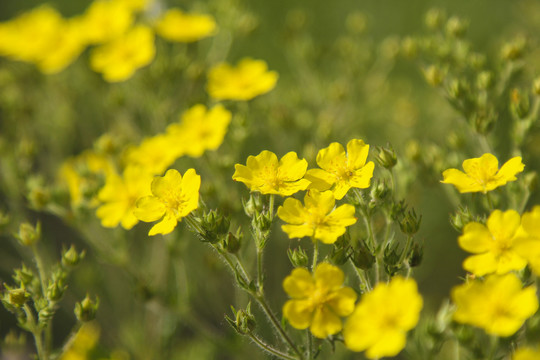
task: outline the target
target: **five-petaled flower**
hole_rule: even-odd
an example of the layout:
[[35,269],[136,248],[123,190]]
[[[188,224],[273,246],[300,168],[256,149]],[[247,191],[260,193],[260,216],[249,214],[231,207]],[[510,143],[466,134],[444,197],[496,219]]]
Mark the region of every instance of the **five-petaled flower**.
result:
[[349,204],[343,204],[335,209],[335,198],[331,191],[320,192],[314,189],[310,189],[307,193],[304,199],[304,206],[299,200],[292,198],[287,198],[282,206],[279,207],[277,213],[280,219],[288,223],[282,226],[282,230],[288,234],[289,238],[300,238],[308,236],[327,244],[334,243],[338,237],[345,233],[346,227],[356,223],[355,212],[354,206]]
[[363,140],[355,139],[348,142],[346,152],[342,145],[336,142],[332,143],[326,148],[319,151],[316,160],[317,163],[321,169],[311,169],[307,171],[306,178],[312,182],[311,187],[321,191],[327,190],[334,186],[333,191],[336,199],[342,199],[346,194],[350,188],[368,188],[374,171],[374,163],[371,161],[366,163],[369,149],[369,145],[365,144]]
[[188,14],[178,9],[173,8],[166,11],[157,21],[155,27],[156,33],[167,40],[179,42],[193,42],[216,34],[217,26],[213,16],[202,14]]
[[415,327],[418,321],[423,304],[422,298],[418,292],[416,282],[412,279],[407,279],[397,276],[388,283],[379,283],[371,292],[364,294],[350,317],[346,321],[343,332],[346,347],[354,351],[366,351],[367,358],[378,358],[397,355],[405,346],[407,332]]
[[499,169],[498,166],[498,161],[496,157],[490,153],[486,153],[479,158],[473,158],[465,160],[462,165],[465,173],[457,169],[448,169],[443,172],[444,179],[440,182],[454,185],[460,193],[475,192],[481,192],[486,193],[500,186],[504,185],[508,182],[517,180],[515,175],[523,171],[524,167],[520,157],[515,157],[509,160]]
[[528,261],[529,265],[534,273],[538,276],[540,276],[540,206],[537,205],[530,211],[523,214],[521,220],[521,230],[523,230],[520,235],[520,241],[515,247],[517,253]]
[[487,333],[504,337],[510,336],[519,330],[525,321],[538,310],[538,300],[536,296],[536,289],[533,285],[522,289],[522,284],[518,277],[512,273],[501,275],[489,275],[484,282],[476,280],[458,286],[452,289],[451,297],[457,308],[453,316],[454,320],[461,323],[468,324],[484,329]]
[[256,60],[249,58],[243,58],[235,68],[226,63],[222,63],[215,66],[208,72],[208,80],[207,91],[212,98],[220,100],[249,100],[259,95],[265,94],[274,88],[277,82],[278,74],[274,71],[268,71],[267,64],[262,60]]
[[283,307],[283,315],[295,329],[305,329],[309,327],[312,334],[319,338],[325,338],[330,335],[338,333],[342,328],[341,317],[347,316],[352,313],[357,296],[356,292],[351,288],[343,286],[344,274],[338,267],[325,263],[320,263],[316,268],[313,276],[306,268],[296,268],[283,280],[283,288],[292,299],[287,301]]
[[256,156],[249,156],[247,160],[246,166],[239,164],[235,164],[235,172],[233,175],[233,180],[242,182],[252,190],[265,194],[274,194],[284,196],[289,196],[299,191],[304,190],[309,186],[310,182],[302,177],[305,175],[308,164],[304,158],[300,160],[295,152],[290,152],[285,155],[278,161],[277,156],[269,151],[265,150]]
[[198,207],[199,191],[201,180],[199,175],[197,175],[194,169],[188,169],[183,176],[176,170],[170,168],[163,177],[155,177],[151,185],[152,195],[140,198],[137,202],[134,214],[140,221],[151,222],[161,219],[161,221],[152,227],[149,232],[150,236],[158,234],[167,234],[173,231],[179,221]]
[[463,264],[464,269],[478,276],[482,276],[491,273],[503,274],[513,270],[522,270],[527,264],[527,260],[516,252],[516,247],[527,239],[519,231],[521,220],[519,213],[513,210],[504,211],[496,210],[489,215],[486,225],[476,222],[468,223],[463,230],[463,234],[458,238],[458,242],[462,249],[477,255],[470,256],[466,259]]

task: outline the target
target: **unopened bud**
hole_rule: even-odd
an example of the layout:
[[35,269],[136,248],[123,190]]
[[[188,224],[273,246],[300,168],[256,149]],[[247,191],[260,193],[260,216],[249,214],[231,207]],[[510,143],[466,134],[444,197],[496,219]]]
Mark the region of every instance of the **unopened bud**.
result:
[[99,300],[97,297],[95,302],[90,299],[89,294],[80,302],[76,303],[74,312],[78,320],[82,322],[86,322],[90,321],[94,319],[99,305]]
[[397,163],[397,157],[395,152],[393,148],[389,143],[387,147],[377,147],[378,151],[376,158],[377,163],[387,169],[392,169]]
[[450,222],[453,227],[459,232],[462,232],[465,225],[475,220],[474,219],[474,218],[468,207],[462,207],[460,206],[455,214],[450,215]]
[[356,267],[366,271],[370,269],[373,265],[375,261],[375,257],[371,253],[365,246],[361,245],[358,249],[355,249],[352,255],[351,259]]
[[430,29],[440,29],[446,18],[446,16],[442,10],[438,9],[431,9],[426,13],[425,20],[426,26]]
[[446,25],[446,31],[448,35],[458,38],[461,38],[466,32],[468,28],[468,22],[465,21],[459,18],[454,16],[449,19]]
[[409,236],[413,235],[418,232],[420,225],[422,216],[418,217],[416,214],[414,209],[406,212],[405,217],[399,223],[401,231],[405,234],[409,235]]
[[35,277],[35,276],[32,270],[28,268],[23,264],[23,266],[19,269],[15,269],[14,271],[14,275],[13,277],[16,282],[20,284],[21,287],[25,287],[25,288],[29,286]]
[[244,210],[247,216],[251,218],[262,211],[263,207],[263,205],[261,197],[258,193],[252,193],[251,192],[250,197],[247,201],[242,200],[243,202]]
[[25,222],[21,224],[19,228],[19,232],[15,235],[21,244],[25,246],[32,246],[36,244],[39,240],[41,236],[41,226],[39,221],[35,227],[30,224]]
[[230,232],[229,232],[224,242],[224,247],[228,253],[237,253],[241,246],[241,242],[240,237],[234,235]]
[[30,298],[31,296],[26,290],[22,288],[17,288],[19,289],[15,289],[9,290],[8,295],[8,302],[12,305],[19,307],[23,306]]
[[411,37],[407,37],[402,41],[401,46],[402,54],[409,58],[413,58],[417,55],[418,51],[418,41],[415,39]]
[[53,281],[55,282],[50,283],[47,289],[47,295],[46,293],[47,298],[51,301],[57,302],[58,301],[63,297],[64,293],[67,288],[67,286],[62,284],[62,282],[57,281]]
[[426,81],[432,86],[436,86],[440,85],[443,81],[444,79],[444,75],[442,71],[436,66],[435,65],[431,65],[423,71]]
[[287,252],[290,261],[292,265],[296,268],[306,267],[308,263],[309,259],[307,254],[302,248],[298,248],[293,250],[289,249]]
[[521,36],[508,43],[504,44],[501,51],[503,59],[510,60],[510,61],[517,60],[523,57],[527,44],[526,38]]
[[82,259],[85,257],[85,252],[84,250],[79,253],[76,250],[74,245],[71,245],[70,249],[64,251],[62,255],[62,263],[66,266],[76,266],[80,261]]
[[529,98],[526,94],[524,94],[518,89],[512,89],[510,96],[510,107],[513,114],[520,119],[524,119],[528,114],[530,109]]
[[493,76],[491,72],[487,71],[483,71],[479,74],[478,74],[476,83],[478,88],[482,90],[486,90],[490,88],[493,82]]
[[420,265],[423,259],[423,247],[419,244],[415,242],[413,245],[409,255],[408,260],[407,260],[410,267],[416,267]]
[[231,317],[226,316],[227,321],[239,334],[243,335],[250,334],[256,327],[256,322],[254,317],[251,312],[250,307],[251,303],[249,303],[245,311],[241,309],[237,311],[231,306],[232,311],[234,315],[234,319],[229,318]]

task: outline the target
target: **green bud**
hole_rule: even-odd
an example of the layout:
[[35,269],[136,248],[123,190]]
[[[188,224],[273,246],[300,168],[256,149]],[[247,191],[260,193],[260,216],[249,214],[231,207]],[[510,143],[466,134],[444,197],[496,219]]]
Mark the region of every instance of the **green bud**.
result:
[[35,277],[35,276],[32,270],[28,268],[23,264],[21,268],[19,269],[15,269],[13,278],[20,286],[26,288],[31,284]]
[[487,110],[479,111],[472,113],[470,121],[475,131],[480,134],[486,134],[490,132],[495,124],[496,119],[492,111]]
[[503,59],[512,61],[517,60],[523,57],[527,45],[527,41],[525,37],[520,36],[515,39],[514,40],[503,45],[501,52]]
[[443,82],[444,78],[444,75],[442,71],[438,67],[434,65],[430,65],[428,68],[424,69],[423,73],[426,80],[430,85],[435,87],[439,85]]
[[453,16],[447,22],[446,26],[446,30],[447,34],[451,36],[456,38],[460,38],[464,36],[468,28],[468,22],[461,19],[459,17]]
[[307,254],[302,248],[298,248],[293,250],[289,249],[288,249],[287,253],[290,261],[291,263],[295,268],[300,267],[306,267],[308,263],[309,259]]
[[459,206],[458,211],[454,214],[450,215],[450,222],[453,227],[459,232],[462,232],[465,225],[473,221],[474,221],[474,217],[468,208],[469,207],[465,207]]
[[407,207],[405,200],[402,200],[398,202],[393,202],[392,207],[390,210],[390,216],[394,221],[398,221],[404,217]]
[[510,94],[510,107],[512,112],[516,117],[520,119],[524,119],[528,115],[530,108],[529,97],[525,94],[524,94],[518,89],[513,89]]
[[63,296],[67,288],[66,284],[65,286],[62,281],[55,281],[50,283],[47,289],[47,293],[46,295],[49,300],[54,302],[58,302]]
[[79,253],[76,250],[74,245],[70,245],[72,246],[67,250],[64,250],[62,254],[62,264],[66,266],[70,266],[72,267],[77,265],[85,256],[85,252],[84,250]]
[[383,255],[383,259],[385,271],[390,277],[394,276],[401,269],[400,256],[397,254],[396,249],[391,247],[392,246],[387,246],[384,251]]
[[395,152],[393,148],[389,143],[387,147],[377,147],[378,153],[376,157],[376,161],[377,161],[379,165],[387,169],[392,169],[397,163],[397,157]]
[[468,86],[466,82],[461,80],[456,79],[452,79],[449,83],[447,90],[447,92],[450,97],[454,99],[461,99],[465,97],[468,92]]
[[445,14],[442,10],[438,9],[430,9],[426,14],[425,19],[425,23],[428,28],[431,29],[435,30],[436,29],[440,29],[446,18]]
[[390,194],[391,193],[390,188],[386,182],[387,181],[382,181],[377,180],[371,189],[370,194],[372,201],[379,202],[383,202],[387,199]]
[[410,252],[407,260],[410,267],[416,267],[420,265],[423,259],[423,246],[415,242],[414,244],[413,242],[412,248]]
[[345,247],[335,246],[334,246],[330,255],[330,259],[332,263],[338,266],[345,264],[345,263],[349,258],[349,249]]
[[375,257],[371,253],[363,244],[359,248],[354,250],[351,259],[356,267],[363,270],[370,270],[373,265],[375,261]]
[[272,220],[269,215],[271,215],[268,213],[260,213],[254,217],[252,221],[252,224],[254,228],[259,229],[259,230],[264,232],[270,230],[270,228],[272,224]]
[[538,174],[536,171],[532,171],[527,173],[524,175],[524,183],[530,193],[535,193],[538,188]]
[[420,225],[422,216],[418,217],[416,214],[414,208],[413,210],[407,211],[404,218],[399,223],[401,231],[405,234],[411,236],[418,232]]
[[255,319],[250,310],[251,303],[248,303],[246,310],[239,310],[237,311],[231,306],[232,311],[234,315],[234,319],[229,318],[231,317],[226,316],[227,321],[240,335],[244,335],[249,334],[256,328],[256,323]]
[[75,310],[74,311],[77,318],[80,322],[86,322],[90,321],[94,319],[99,305],[99,300],[97,297],[95,302],[90,299],[88,294],[81,302],[77,302],[75,306]]
[[21,224],[20,223],[19,232],[15,236],[23,246],[32,246],[36,244],[39,240],[41,236],[41,226],[39,221],[35,227],[30,224],[26,222]]
[[8,295],[7,299],[8,303],[17,307],[20,307],[24,305],[31,297],[30,293],[28,293],[25,289],[21,288],[17,288],[19,289],[12,289],[8,291]]
[[409,58],[415,58],[418,52],[418,41],[415,39],[411,37],[407,37],[402,40],[401,47],[402,54]]
[[491,72],[487,71],[482,71],[482,72],[478,74],[476,83],[478,88],[482,90],[486,90],[490,88],[492,86],[493,82],[493,76]]
[[237,253],[241,246],[241,237],[233,235],[231,232],[229,232],[224,242],[224,247],[228,253]]
[[540,95],[540,77],[536,77],[538,78],[534,79],[532,87],[532,90],[535,95]]
[[263,203],[261,197],[258,193],[251,193],[249,198],[247,202],[246,202],[242,199],[244,210],[247,216],[251,218],[252,218],[257,214],[261,212],[262,212],[263,207]]

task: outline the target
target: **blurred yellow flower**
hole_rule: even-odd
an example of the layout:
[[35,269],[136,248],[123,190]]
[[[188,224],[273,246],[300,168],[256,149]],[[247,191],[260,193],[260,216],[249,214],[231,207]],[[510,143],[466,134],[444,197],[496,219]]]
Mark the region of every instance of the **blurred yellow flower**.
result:
[[539,349],[527,348],[519,348],[514,354],[512,358],[512,360],[539,360],[540,358],[540,351]]
[[288,234],[289,238],[301,238],[308,236],[321,241],[326,244],[330,244],[336,242],[337,238],[345,233],[346,227],[356,223],[356,218],[354,217],[355,207],[349,204],[345,204],[335,208],[335,198],[331,191],[320,192],[317,190],[313,189],[308,191],[304,199],[304,206],[299,200],[292,198],[287,198],[282,206],[279,207],[277,213],[280,219],[288,223],[282,226],[282,230]]
[[92,69],[103,74],[104,79],[109,82],[120,82],[129,79],[134,73],[138,69],[151,63],[155,55],[154,34],[149,27],[142,25],[137,25],[120,37],[98,47],[94,48],[90,56],[90,64]]
[[309,327],[312,334],[319,338],[325,338],[340,331],[342,327],[341,317],[347,316],[352,313],[357,296],[352,288],[343,286],[344,274],[338,267],[325,263],[321,263],[316,267],[313,277],[309,271],[303,268],[296,268],[283,280],[283,288],[292,299],[287,301],[283,307],[283,315],[295,329],[305,329]]
[[265,194],[274,194],[284,196],[289,196],[299,191],[304,190],[309,186],[309,181],[303,178],[308,165],[305,159],[300,160],[295,152],[290,152],[285,155],[279,161],[275,153],[265,150],[256,156],[249,156],[245,166],[240,164],[235,164],[235,172],[232,176],[233,180],[243,182],[252,191],[256,191]]
[[127,164],[137,165],[147,170],[148,172],[156,175],[161,174],[181,155],[177,151],[178,146],[173,143],[174,138],[163,134],[159,134],[154,136],[145,138],[138,146],[131,146],[126,149],[124,155],[124,159]]
[[123,35],[130,27],[134,21],[134,15],[132,9],[124,3],[127,1],[101,0],[94,0],[79,19],[82,25],[82,28],[88,42],[92,44],[99,44],[111,41]]
[[536,288],[532,286],[522,289],[522,284],[518,277],[512,273],[504,275],[489,275],[484,282],[476,280],[457,286],[452,289],[451,297],[457,308],[454,314],[454,320],[461,323],[468,324],[484,329],[487,333],[504,337],[511,336],[519,330],[527,318],[531,317],[538,310],[538,300],[536,296]]
[[458,238],[458,242],[461,248],[476,255],[468,257],[463,263],[464,269],[478,276],[482,276],[491,273],[503,274],[513,270],[522,270],[527,264],[526,259],[517,253],[516,247],[525,240],[518,231],[521,221],[520,214],[513,210],[509,210],[503,213],[501,210],[495,210],[490,215],[485,225],[475,222],[468,223],[463,230],[463,234]]
[[540,206],[535,206],[532,210],[523,214],[521,221],[522,229],[523,231],[519,234],[520,238],[519,242],[515,247],[518,254],[527,260],[533,272],[538,276],[540,276]]
[[266,62],[262,60],[256,60],[249,58],[245,58],[240,61],[236,67],[232,67],[230,64],[224,63],[219,64],[210,69],[208,76],[208,80],[207,91],[212,98],[220,100],[248,100],[271,91],[275,86],[279,75],[274,71],[269,71]]
[[142,11],[148,7],[155,0],[112,0],[114,1],[121,4],[134,11]]
[[76,334],[73,342],[66,352],[58,359],[61,360],[84,360],[88,358],[88,352],[93,349],[96,345],[99,339],[100,330],[97,324],[93,322],[88,322],[83,324]]
[[500,186],[504,185],[508,182],[517,180],[515,175],[523,171],[524,165],[521,161],[521,157],[515,157],[509,160],[499,169],[498,166],[498,161],[496,157],[490,153],[486,153],[479,158],[473,158],[465,160],[462,165],[465,172],[455,169],[448,169],[443,172],[444,179],[441,183],[451,184],[455,186],[460,193],[475,192],[481,192],[486,193]]
[[217,29],[217,26],[213,17],[209,15],[201,14],[188,14],[178,9],[173,8],[166,11],[161,18],[158,19],[155,28],[156,33],[167,40],[181,42],[192,42],[214,35]]
[[103,204],[97,209],[96,214],[104,227],[117,227],[120,223],[122,227],[127,230],[131,229],[138,221],[133,212],[136,207],[136,201],[142,197],[151,195],[151,184],[154,177],[144,169],[137,166],[128,166],[124,171],[122,177],[113,172],[107,176],[105,186],[98,192],[98,200]]
[[155,177],[151,185],[152,195],[141,198],[137,201],[134,213],[139,220],[147,222],[152,222],[161,219],[161,221],[152,227],[149,232],[150,237],[157,234],[167,234],[173,231],[179,221],[184,217],[194,210],[198,208],[199,191],[201,180],[199,175],[197,175],[194,169],[188,169],[183,176],[176,170],[170,168],[163,177]]
[[180,123],[172,124],[167,127],[167,134],[171,140],[171,151],[176,152],[178,157],[184,154],[194,157],[201,157],[206,150],[216,150],[222,143],[232,116],[230,112],[221,105],[217,105],[208,110],[204,105],[198,104],[185,111],[181,116]]
[[412,279],[405,279],[399,276],[394,278],[388,283],[379,283],[371,292],[364,294],[352,314],[347,320],[344,327],[343,334],[346,346],[353,351],[365,351],[368,358],[378,358],[397,355],[405,346],[407,332],[415,327],[418,322],[423,303],[422,297],[418,292],[416,282]]
[[321,169],[311,169],[307,171],[306,178],[312,182],[310,188],[314,188],[320,191],[324,191],[329,189],[334,186],[333,191],[336,199],[342,199],[346,194],[350,188],[368,188],[374,171],[374,163],[371,161],[366,163],[369,149],[369,145],[365,144],[363,140],[353,139],[348,142],[346,152],[342,145],[336,142],[332,143],[326,148],[319,151],[316,160],[317,163]]

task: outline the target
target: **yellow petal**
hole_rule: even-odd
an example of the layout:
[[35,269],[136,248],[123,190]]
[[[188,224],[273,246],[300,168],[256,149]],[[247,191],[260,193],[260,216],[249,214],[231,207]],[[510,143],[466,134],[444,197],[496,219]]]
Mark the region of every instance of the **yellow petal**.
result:
[[516,180],[515,175],[523,171],[525,166],[522,162],[521,157],[514,157],[506,162],[497,173],[497,177],[504,181],[504,183]]
[[330,173],[326,172],[325,170],[319,169],[310,169],[305,173],[305,178],[311,182],[310,187],[319,191],[325,191],[329,189],[336,181],[336,177]]
[[352,187],[361,188],[368,188],[370,185],[370,181],[373,176],[374,167],[374,163],[370,161],[361,168],[353,172],[353,176],[349,179],[349,183]]
[[169,169],[163,177],[156,176],[151,184],[152,194],[157,197],[163,199],[167,199],[171,197],[171,194],[176,194],[181,188],[182,180],[182,176],[177,170],[173,169]]
[[448,169],[443,172],[443,180],[441,183],[451,184],[455,186],[460,193],[473,192],[477,192],[485,190],[479,183],[468,175],[456,169]]
[[152,236],[157,234],[161,234],[165,235],[168,234],[173,231],[177,224],[177,220],[175,216],[171,211],[167,211],[163,219],[152,227],[149,232],[149,236]]
[[521,220],[520,215],[514,210],[510,210],[503,212],[499,210],[494,210],[490,215],[488,219],[486,224],[490,232],[495,239],[511,239],[515,234],[520,224]]
[[285,278],[283,282],[283,287],[286,293],[292,298],[296,299],[307,298],[314,292],[315,288],[315,284],[313,278],[311,274],[307,269],[303,268],[295,268],[290,275]]
[[366,163],[367,158],[369,149],[369,145],[365,144],[363,140],[353,139],[348,142],[347,147],[347,157],[348,161],[347,168],[352,169],[358,169],[364,166]]
[[282,229],[288,236],[291,239],[297,238],[300,239],[304,237],[309,237],[313,236],[314,232],[314,229],[308,225],[282,225]]
[[309,300],[289,300],[284,304],[283,309],[283,315],[289,322],[294,328],[302,330],[308,328],[311,322],[312,314],[313,310],[311,306]]
[[138,219],[146,222],[150,222],[155,221],[159,219],[164,215],[165,211],[165,207],[163,203],[159,199],[154,196],[147,196],[139,199],[136,203],[136,208],[133,213]]
[[284,201],[283,205],[278,208],[277,213],[278,217],[282,220],[290,224],[304,224],[306,220],[305,221],[306,212],[302,204],[299,200],[292,198],[288,198]]
[[316,284],[318,289],[321,288],[332,290],[333,289],[341,288],[344,280],[344,275],[340,268],[337,267],[325,262],[318,264],[315,270],[314,277]]
[[395,356],[405,347],[406,341],[405,333],[395,329],[391,329],[393,330],[388,331],[380,338],[374,343],[366,350],[366,356],[371,359],[375,359],[385,357]]
[[319,167],[327,171],[332,172],[338,168],[345,168],[347,164],[347,159],[345,151],[342,145],[336,142],[330,144],[327,148],[321,149],[318,153],[316,161]]
[[314,312],[310,328],[311,333],[318,338],[325,338],[330,335],[338,333],[342,328],[342,323],[340,318],[335,314],[326,306],[323,306],[316,308],[315,312]]
[[469,252],[474,253],[482,253],[487,251],[492,247],[493,241],[491,234],[486,226],[480,223],[475,222],[471,222],[466,225],[463,230],[463,234],[458,238],[458,242],[461,248]]
[[331,299],[325,303],[338,315],[344,317],[350,315],[354,310],[355,306],[355,302],[357,298],[357,294],[352,288],[348,287],[344,287],[334,291],[331,295]]
[[286,181],[295,181],[301,179],[305,175],[307,168],[308,164],[305,159],[298,159],[296,152],[289,152],[281,158],[278,166],[279,178]]
[[489,252],[483,254],[471,256],[465,259],[463,263],[463,268],[468,271],[478,276],[482,276],[486,274],[492,273],[496,271],[498,266],[498,262],[493,253]]

